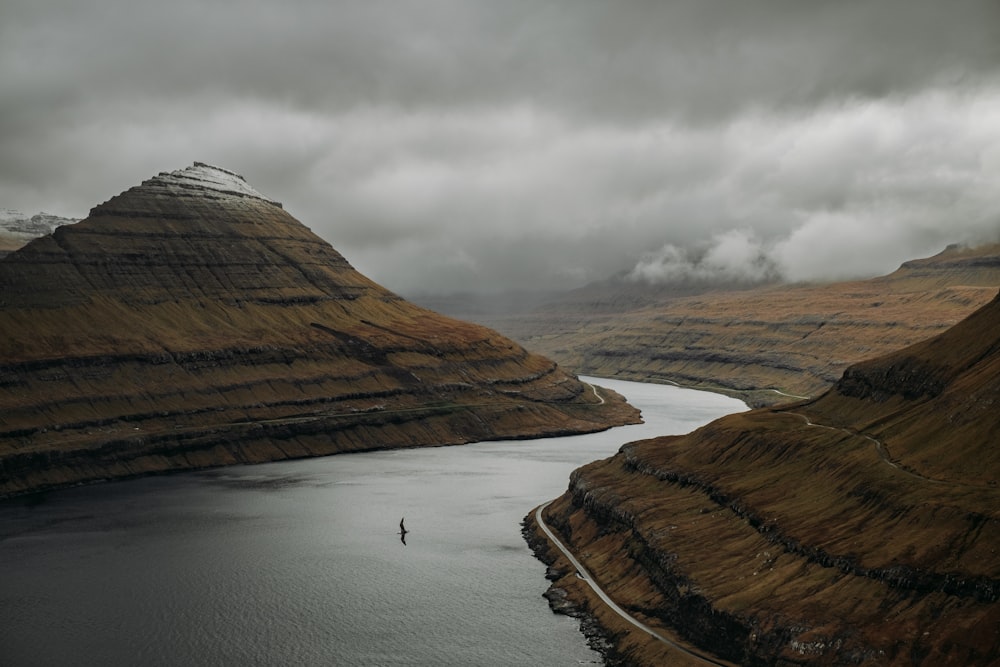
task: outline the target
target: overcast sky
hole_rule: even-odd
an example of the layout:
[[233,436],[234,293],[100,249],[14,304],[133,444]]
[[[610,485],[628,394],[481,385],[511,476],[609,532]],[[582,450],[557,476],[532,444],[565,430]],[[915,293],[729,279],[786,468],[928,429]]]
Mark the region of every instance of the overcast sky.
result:
[[648,0],[357,0],[213,2],[204,0],[4,0],[0,8],[0,207],[82,217],[95,205],[153,175],[204,161],[234,170],[333,245],[368,276],[399,292],[573,287],[617,273],[652,282],[685,275],[808,280],[885,274],[907,258],[930,255],[952,242],[1000,241],[1000,0],[929,0]]

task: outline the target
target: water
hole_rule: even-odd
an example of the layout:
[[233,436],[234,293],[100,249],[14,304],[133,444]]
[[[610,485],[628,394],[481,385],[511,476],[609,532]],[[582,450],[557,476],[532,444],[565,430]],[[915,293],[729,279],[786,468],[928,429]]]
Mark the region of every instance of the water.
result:
[[[534,559],[520,536],[520,520],[535,506],[564,492],[571,469],[614,453],[624,442],[656,435],[686,432],[719,416],[746,408],[735,399],[673,387],[594,379],[624,394],[642,413],[647,423],[584,436],[348,455],[170,475],[78,488],[0,503],[0,665],[573,665],[600,661],[579,632],[576,620],[552,614],[541,595],[547,585],[542,564]],[[397,531],[402,515],[410,532],[403,545]]]

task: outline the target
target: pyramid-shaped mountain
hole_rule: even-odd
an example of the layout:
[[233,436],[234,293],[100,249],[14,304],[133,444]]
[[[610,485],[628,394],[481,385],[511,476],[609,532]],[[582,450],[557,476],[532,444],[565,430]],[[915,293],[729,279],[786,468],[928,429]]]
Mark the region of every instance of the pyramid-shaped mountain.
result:
[[[850,367],[836,385],[817,399],[724,417],[688,435],[630,443],[616,457],[576,470],[567,493],[544,514],[576,551],[600,567],[604,585],[618,592],[617,602],[714,658],[742,664],[1000,665],[1000,300],[999,296],[946,332],[897,352]],[[626,628],[618,644],[637,664],[662,664],[666,647]],[[573,590],[579,585],[566,564],[560,585]],[[601,620],[617,633],[623,624],[600,610]]]
[[593,431],[637,421],[638,413],[611,392],[596,390],[489,329],[447,318],[412,305],[359,273],[332,247],[233,172],[196,162],[192,167],[154,177],[94,208],[84,221],[59,228],[0,261],[0,495],[93,480],[180,469],[394,447],[464,443],[484,439],[532,437]]

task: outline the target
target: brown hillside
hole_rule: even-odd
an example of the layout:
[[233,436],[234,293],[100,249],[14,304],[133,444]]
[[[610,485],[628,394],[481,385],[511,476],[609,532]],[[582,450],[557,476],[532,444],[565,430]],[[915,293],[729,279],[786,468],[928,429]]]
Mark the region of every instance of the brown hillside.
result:
[[355,271],[337,251],[233,173],[198,163],[185,170],[161,174],[93,209],[86,221],[60,228],[0,261],[0,495],[82,481],[172,469],[390,447],[458,443],[491,438],[526,437],[597,430],[636,420],[638,413],[618,398],[600,403],[592,390],[544,358],[483,327],[454,320],[411,305]]
[[[547,516],[622,605],[688,643],[738,664],[1000,665],[1000,431],[1000,296],[957,325],[933,339],[848,369],[837,385],[818,399],[728,416],[687,435],[626,444],[618,455],[577,470],[568,492],[549,508]],[[619,644],[640,664],[660,664],[666,649],[625,628],[589,599],[570,575],[558,581],[617,635]]]
[[508,334],[528,347],[579,373],[649,381],[666,381],[733,393],[752,404],[761,405],[787,400],[776,393],[758,390],[775,389],[798,396],[814,396],[831,386],[850,364],[895,350],[942,332],[990,300],[1000,285],[1000,244],[969,249],[952,247],[932,258],[908,262],[891,275],[870,280],[822,285],[768,286],[751,289],[708,292],[686,296],[623,283],[614,292],[606,284],[590,291],[585,289],[528,314],[473,318]]

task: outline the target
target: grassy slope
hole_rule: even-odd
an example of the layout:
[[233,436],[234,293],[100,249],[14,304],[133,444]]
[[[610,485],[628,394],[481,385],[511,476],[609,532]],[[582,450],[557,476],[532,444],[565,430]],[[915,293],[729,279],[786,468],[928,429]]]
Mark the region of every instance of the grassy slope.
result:
[[[996,300],[943,335],[901,351],[851,368],[839,384],[817,400],[726,417],[688,435],[629,444],[617,456],[576,471],[567,494],[549,510],[551,517],[620,599],[694,643],[744,664],[993,664],[1000,660],[1000,459],[996,457],[1000,379],[1000,300]],[[633,637],[633,657],[653,665],[656,648]]]
[[756,405],[768,404],[783,400],[775,394],[752,391],[772,387],[795,395],[815,396],[833,384],[850,364],[898,349],[943,331],[989,301],[1000,284],[1000,245],[969,249],[952,248],[932,258],[908,262],[895,273],[878,279],[826,285],[774,286],[749,290],[712,292],[690,296],[648,296],[632,305],[624,291],[618,301],[595,294],[595,306],[621,307],[620,313],[589,310],[585,291],[561,307],[556,304],[526,315],[480,319],[576,372],[641,380],[670,381],[734,393]]

